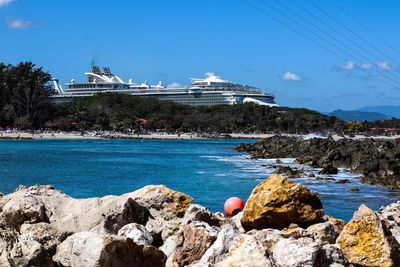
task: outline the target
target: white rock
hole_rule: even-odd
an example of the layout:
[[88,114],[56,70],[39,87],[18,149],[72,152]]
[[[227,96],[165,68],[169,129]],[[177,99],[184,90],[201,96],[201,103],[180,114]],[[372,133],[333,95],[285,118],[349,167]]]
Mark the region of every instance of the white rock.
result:
[[164,252],[167,257],[170,257],[173,253],[175,251],[177,239],[179,237],[176,235],[174,235],[167,238],[164,243],[159,249]]
[[142,225],[134,223],[131,223],[124,226],[118,231],[118,235],[120,236],[124,236],[131,239],[136,243],[140,245],[151,245],[153,241],[153,238],[150,232]]
[[297,239],[293,239],[289,238],[280,240],[275,246],[272,256],[275,261],[276,265],[280,267],[291,267],[296,266],[311,267],[315,266],[317,259],[321,253],[322,244],[316,242],[311,238],[304,237]]
[[221,230],[218,234],[216,241],[213,244],[205,253],[200,260],[200,261],[195,264],[192,264],[192,267],[208,266],[208,264],[214,264],[223,260],[228,256],[229,249],[231,246],[235,237],[239,235],[240,231],[236,227],[229,224],[226,224],[222,226]]
[[67,267],[79,266],[92,267],[146,266],[164,266],[166,259],[165,254],[156,248],[150,246],[138,245],[129,238],[113,235],[100,234],[92,232],[78,232],[69,237],[57,247],[57,251],[52,260],[61,265]]
[[241,234],[241,235],[235,238],[227,256],[225,259],[215,264],[216,267],[236,266],[251,267],[272,267],[273,265],[268,257],[268,253],[266,249],[260,241],[254,236],[245,234]]

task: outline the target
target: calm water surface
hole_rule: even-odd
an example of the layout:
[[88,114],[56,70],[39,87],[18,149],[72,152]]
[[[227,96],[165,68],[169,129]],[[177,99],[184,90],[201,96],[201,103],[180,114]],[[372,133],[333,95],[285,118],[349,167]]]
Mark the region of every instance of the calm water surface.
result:
[[[112,194],[118,195],[135,190],[149,184],[163,184],[173,189],[184,192],[192,196],[196,202],[207,207],[213,211],[222,211],[224,202],[229,196],[236,195],[246,200],[252,189],[274,170],[275,160],[250,160],[246,154],[235,152],[232,148],[242,142],[255,142],[251,140],[31,140],[27,141],[0,141],[0,192],[11,193],[18,185],[49,184],[76,198],[101,196]],[[305,178],[295,180],[320,193],[326,213],[348,220],[362,202],[374,209],[400,199],[399,192],[391,192],[381,187],[360,184],[356,176],[343,169],[334,179],[350,178],[353,183],[345,185]],[[354,186],[361,190],[357,193],[350,193],[346,191]],[[295,166],[290,159],[285,159],[283,165]],[[307,169],[309,173],[318,170]]]

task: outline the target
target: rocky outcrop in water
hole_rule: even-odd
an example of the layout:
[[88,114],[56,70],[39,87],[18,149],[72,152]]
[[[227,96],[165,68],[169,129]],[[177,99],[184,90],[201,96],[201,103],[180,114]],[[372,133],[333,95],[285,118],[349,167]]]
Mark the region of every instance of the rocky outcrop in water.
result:
[[253,158],[295,158],[298,163],[305,164],[310,166],[323,168],[322,173],[329,174],[337,172],[337,167],[345,167],[351,169],[351,171],[363,174],[362,182],[382,185],[392,189],[400,190],[400,139],[390,140],[377,139],[367,138],[358,140],[350,139],[341,139],[336,141],[332,138],[316,138],[305,140],[299,137],[292,137],[276,135],[272,137],[261,140],[254,144],[242,144],[235,149],[250,153]]
[[[118,196],[108,196],[101,198],[75,199],[49,186],[19,187],[15,193],[0,197],[0,266],[43,266],[47,267],[60,266],[110,267],[129,266],[190,266],[194,267],[213,266],[259,266],[282,267],[302,266],[319,267],[335,267],[356,265],[371,266],[399,266],[400,216],[400,202],[389,205],[375,212],[362,205],[349,223],[324,214],[318,195],[302,186],[290,182],[280,176],[273,176],[261,183],[253,192],[246,204],[244,211],[229,219],[218,213],[213,213],[198,204],[194,204],[189,196],[172,190],[164,186],[148,186],[134,192]],[[256,214],[260,219],[256,227],[248,227],[248,211],[255,208],[258,203],[263,211]],[[281,220],[286,224],[271,224],[267,215],[275,209],[275,222]],[[305,214],[310,220],[303,221]],[[301,214],[293,215],[294,210]]]

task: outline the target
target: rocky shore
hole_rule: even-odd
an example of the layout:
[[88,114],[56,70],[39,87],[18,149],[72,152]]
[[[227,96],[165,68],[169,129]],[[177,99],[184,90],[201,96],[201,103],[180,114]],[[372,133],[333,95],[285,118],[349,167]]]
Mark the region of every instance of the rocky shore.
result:
[[299,137],[277,136],[262,139],[254,144],[243,144],[235,149],[239,151],[247,151],[254,159],[267,158],[296,158],[296,162],[314,167],[321,168],[327,171],[340,167],[348,168],[352,171],[363,175],[362,180],[363,182],[382,185],[394,190],[400,190],[400,139],[393,139],[389,140],[368,138],[360,139],[343,139],[335,140],[332,138],[316,138],[305,140]]
[[305,266],[326,267],[355,266],[399,266],[400,220],[400,202],[389,205],[376,212],[363,205],[355,212],[352,220],[347,223],[325,214],[318,194],[301,185],[293,183],[278,175],[273,175],[261,183],[253,190],[242,212],[231,218],[226,218],[220,213],[212,213],[204,207],[194,204],[191,197],[163,186],[147,186],[134,192],[118,196],[106,196],[101,198],[75,199],[50,186],[19,187],[14,193],[0,197],[0,266],[80,266],[91,267],[108,266],[260,266],[282,267]]

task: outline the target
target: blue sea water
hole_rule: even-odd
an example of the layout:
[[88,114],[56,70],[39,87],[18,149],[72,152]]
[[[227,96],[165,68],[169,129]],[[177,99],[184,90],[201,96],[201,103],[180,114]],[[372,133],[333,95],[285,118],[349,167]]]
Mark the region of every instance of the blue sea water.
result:
[[[8,141],[0,141],[0,192],[10,193],[19,185],[51,184],[65,193],[77,198],[98,197],[111,194],[117,195],[133,191],[149,184],[163,184],[171,188],[188,194],[194,198],[195,202],[205,206],[214,211],[223,211],[224,200],[234,195],[246,200],[254,187],[274,171],[275,160],[252,160],[244,153],[235,152],[232,148],[243,142],[250,143],[255,140],[106,140],[99,139],[83,140],[44,140]],[[326,213],[347,220],[351,218],[354,211],[363,203],[376,210],[381,206],[400,200],[400,192],[391,192],[381,187],[362,184],[356,178],[357,176],[341,168],[339,175],[332,176],[336,179],[352,179],[350,184],[339,184],[307,178],[293,179],[320,193]],[[347,192],[352,186],[361,189],[357,194]],[[295,166],[290,159],[285,159],[282,165]],[[309,173],[314,173],[319,170],[305,169]]]

